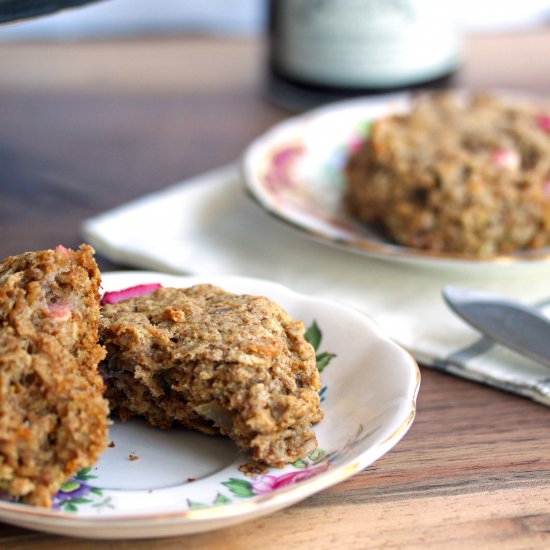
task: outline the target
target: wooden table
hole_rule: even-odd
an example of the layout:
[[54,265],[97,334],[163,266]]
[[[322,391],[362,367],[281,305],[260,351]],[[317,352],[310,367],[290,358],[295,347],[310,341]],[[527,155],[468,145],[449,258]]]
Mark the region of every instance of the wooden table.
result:
[[[0,44],[0,257],[62,243],[74,247],[80,242],[79,225],[84,218],[236,158],[251,138],[289,114],[265,101],[262,75],[263,53],[257,40],[186,39],[87,43],[39,44]],[[159,541],[109,542],[77,541],[0,524],[0,549],[175,548],[197,549],[278,548],[533,548],[550,546],[550,410],[526,400],[423,368],[416,422],[401,444],[364,472],[293,507],[261,519],[216,532]],[[464,64],[456,81],[461,86],[518,88],[545,93],[550,92],[550,30],[525,34],[468,38]],[[103,270],[120,268],[100,258]]]

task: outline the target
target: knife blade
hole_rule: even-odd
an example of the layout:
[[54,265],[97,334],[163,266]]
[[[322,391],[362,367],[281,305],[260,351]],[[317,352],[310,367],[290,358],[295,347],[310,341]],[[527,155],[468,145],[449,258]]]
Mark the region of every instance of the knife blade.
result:
[[443,288],[442,295],[448,306],[465,321],[491,339],[521,354],[550,368],[550,321],[534,308],[528,306],[509,298],[488,292],[448,285]]

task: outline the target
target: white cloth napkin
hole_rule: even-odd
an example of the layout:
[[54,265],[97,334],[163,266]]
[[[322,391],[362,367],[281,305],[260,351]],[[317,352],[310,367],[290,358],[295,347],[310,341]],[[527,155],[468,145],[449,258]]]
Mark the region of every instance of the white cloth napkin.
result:
[[550,405],[550,371],[534,362],[485,339],[449,311],[441,297],[441,289],[447,283],[494,291],[538,306],[550,315],[550,268],[485,270],[463,270],[413,265],[368,258],[316,242],[268,215],[246,193],[235,166],[228,166],[170,187],[85,221],[82,228],[85,239],[107,258],[138,267],[172,272],[208,275],[237,274],[273,280],[301,292],[336,299],[368,314],[396,341],[410,351],[419,362],[467,378],[488,384]]

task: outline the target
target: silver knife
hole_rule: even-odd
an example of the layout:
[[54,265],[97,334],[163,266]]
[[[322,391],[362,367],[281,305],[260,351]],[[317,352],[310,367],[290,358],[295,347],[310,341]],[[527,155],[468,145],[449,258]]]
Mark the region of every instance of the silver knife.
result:
[[505,346],[550,368],[550,321],[535,309],[503,296],[487,292],[453,286],[445,286],[442,293],[445,301],[449,307],[463,319],[491,339]]

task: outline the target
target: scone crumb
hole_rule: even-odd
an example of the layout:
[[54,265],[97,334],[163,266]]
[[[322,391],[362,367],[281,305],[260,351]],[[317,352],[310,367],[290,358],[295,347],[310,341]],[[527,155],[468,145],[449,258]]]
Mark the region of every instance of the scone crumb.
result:
[[268,472],[268,468],[263,464],[253,460],[249,460],[246,464],[240,465],[238,469],[246,476],[250,477],[254,477],[258,475],[264,474]]

